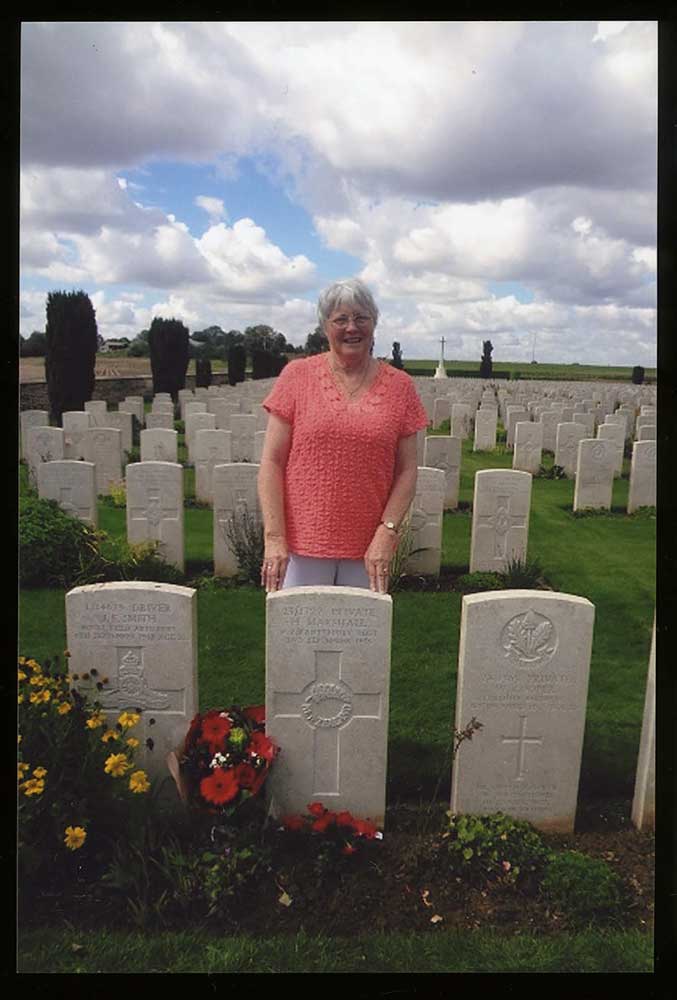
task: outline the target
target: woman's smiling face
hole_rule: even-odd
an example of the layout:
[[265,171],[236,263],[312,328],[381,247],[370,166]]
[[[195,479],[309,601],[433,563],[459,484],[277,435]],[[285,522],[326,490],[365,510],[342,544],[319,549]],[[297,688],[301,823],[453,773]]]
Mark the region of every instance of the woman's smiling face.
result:
[[374,319],[364,310],[359,308],[355,302],[338,306],[332,313],[324,325],[324,330],[329,342],[330,348],[339,361],[354,365],[369,358],[374,336]]

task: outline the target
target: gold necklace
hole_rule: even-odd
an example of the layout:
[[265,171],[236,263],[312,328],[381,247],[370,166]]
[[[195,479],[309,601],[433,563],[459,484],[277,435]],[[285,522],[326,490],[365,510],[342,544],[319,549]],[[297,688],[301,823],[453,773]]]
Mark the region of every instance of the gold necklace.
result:
[[330,359],[330,369],[336,382],[336,377],[340,378],[341,386],[351,400],[359,391],[362,387],[365,381],[371,365],[371,358],[368,358],[364,372],[360,381],[356,388],[352,390],[349,389],[344,379],[343,375],[339,373]]

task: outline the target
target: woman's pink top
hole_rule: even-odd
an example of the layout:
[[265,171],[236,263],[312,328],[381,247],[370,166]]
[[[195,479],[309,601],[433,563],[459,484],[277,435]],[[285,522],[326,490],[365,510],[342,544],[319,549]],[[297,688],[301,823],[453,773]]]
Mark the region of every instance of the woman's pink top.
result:
[[428,420],[412,379],[404,372],[381,361],[374,383],[355,401],[348,400],[337,387],[328,366],[327,353],[291,362],[285,366],[262,405],[269,411],[292,425],[292,439],[285,475],[285,512],[288,549],[294,554],[312,557],[358,559],[362,558],[383,515],[393,484],[396,456],[399,440],[427,427]]

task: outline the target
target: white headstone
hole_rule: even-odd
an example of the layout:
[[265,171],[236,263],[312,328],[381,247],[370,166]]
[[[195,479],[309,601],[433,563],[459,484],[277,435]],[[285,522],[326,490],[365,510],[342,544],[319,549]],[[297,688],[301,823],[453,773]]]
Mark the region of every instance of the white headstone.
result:
[[529,419],[528,412],[525,407],[512,405],[506,407],[506,414],[507,418],[506,427],[506,445],[509,449],[514,447],[514,442],[515,426],[517,422],[524,422]]
[[461,439],[445,435],[432,435],[425,438],[423,465],[429,468],[441,469],[445,475],[444,509],[457,509],[458,501],[462,447]]
[[551,409],[540,412],[539,420],[543,427],[543,442],[542,446],[543,450],[549,451],[554,453],[556,444],[556,431],[557,425],[560,421],[560,414],[558,410]]
[[247,518],[253,524],[261,525],[261,517],[257,488],[259,465],[252,463],[228,463],[214,466],[212,472],[213,512],[213,542],[214,572],[216,576],[228,577],[237,575],[239,566],[236,553],[229,537],[229,527],[235,518],[235,528],[242,527]]
[[84,407],[85,411],[90,413],[92,417],[92,427],[102,426],[106,426],[105,421],[107,413],[107,404],[105,400],[91,400],[84,403]]
[[167,562],[173,564],[180,570],[184,571],[184,540],[183,471],[182,466],[171,462],[144,461],[127,465],[126,473],[127,497],[126,515],[128,543],[155,541],[160,543],[158,554]]
[[498,414],[497,408],[493,406],[483,406],[476,412],[473,451],[479,451],[494,450],[496,446],[497,418]]
[[[161,583],[139,582],[116,582],[75,588],[66,594],[66,624],[70,674],[90,674],[94,665],[98,673],[94,679],[75,682],[80,690],[101,703],[112,729],[121,711],[141,709],[141,720],[129,733],[141,741],[134,760],[134,767],[146,770],[151,779],[163,780],[167,776],[166,755],[182,743],[191,720],[198,710],[197,653],[197,590]],[[123,742],[109,741],[111,753],[125,752]],[[102,682],[104,677],[108,678],[101,691],[96,689],[96,681]],[[101,780],[121,780],[102,774]]]
[[56,500],[61,508],[67,513],[82,520],[96,529],[98,522],[97,499],[95,477],[95,467],[92,463],[76,460],[48,461],[39,465],[37,471],[39,497]]
[[207,429],[216,429],[216,417],[212,414],[205,412],[199,413],[190,413],[186,416],[185,423],[185,440],[188,456],[189,463],[194,464],[193,452],[194,438],[197,431]]
[[597,432],[597,438],[614,443],[614,476],[620,476],[622,472],[625,442],[625,433],[622,424],[618,423],[604,423],[599,426]]
[[208,412],[212,413],[216,419],[216,429],[230,431],[230,418],[232,414],[240,412],[239,404],[220,397],[212,397],[208,402]]
[[406,572],[416,575],[427,576],[439,576],[441,560],[444,501],[446,489],[446,475],[443,469],[419,467],[418,472],[415,496],[410,509],[409,522],[411,533],[411,553],[406,560]]
[[257,428],[257,417],[253,414],[232,414],[230,421],[232,458],[234,462],[252,462],[254,458],[254,438]]
[[647,678],[644,709],[634,792],[631,813],[632,822],[637,829],[653,828],[655,824],[655,652],[656,630],[654,621]]
[[85,460],[94,463],[96,467],[96,475],[97,493],[101,495],[107,495],[110,491],[111,484],[120,482],[123,476],[122,469],[122,454],[121,431],[115,428],[95,426],[83,433],[84,452]]
[[453,403],[451,410],[451,436],[466,439],[470,434],[472,418],[469,404],[461,403]]
[[37,485],[38,467],[41,463],[65,459],[65,436],[62,427],[39,426],[29,427],[26,433],[26,460],[29,471],[29,478],[33,486]]
[[146,414],[146,430],[166,429],[170,430],[174,430],[174,418],[172,412],[156,411]]
[[[159,400],[155,396],[151,410],[151,414],[167,414],[171,415],[173,421],[175,410],[174,405],[172,401]],[[149,419],[147,415],[146,420]]]
[[212,479],[214,467],[218,464],[231,463],[231,432],[227,430],[207,429],[197,431],[194,439],[195,489],[196,498],[200,501],[208,503],[213,503],[213,494]]
[[448,397],[438,397],[434,399],[433,408],[433,419],[432,421],[433,429],[438,429],[445,420],[451,421],[451,405]]
[[64,433],[64,455],[65,459],[80,460],[84,458],[84,450],[82,436],[84,431],[88,430],[92,424],[92,415],[85,411],[67,411],[62,413],[62,426]]
[[590,509],[610,509],[613,487],[615,452],[615,442],[598,439],[584,439],[579,442],[579,447],[573,505],[573,510]]
[[105,418],[105,426],[117,428],[121,433],[121,446],[123,453],[130,453],[132,449],[133,439],[133,421],[135,414],[130,410],[124,410],[120,409],[117,411],[107,411]]
[[593,438],[595,435],[595,419],[594,414],[583,412],[575,412],[573,416],[573,422],[581,424],[585,430],[584,436],[587,438]]
[[526,559],[532,480],[531,474],[522,471],[494,469],[479,471],[475,474],[470,559],[470,572],[490,571],[503,572],[509,560]]
[[278,817],[306,812],[308,802],[319,801],[329,810],[349,811],[356,817],[370,819],[382,829],[385,818],[385,791],[387,764],[392,598],[363,589],[342,587],[299,587],[268,594],[266,601],[266,732],[282,749],[268,779],[267,789],[272,813]]
[[49,426],[49,413],[45,410],[32,409],[21,411],[20,416],[21,448],[21,457],[26,459],[27,445],[27,438],[29,429],[39,426]]
[[124,400],[118,405],[118,412],[131,412],[136,418],[141,429],[145,424],[145,408],[143,396],[126,396]]
[[178,432],[169,428],[148,428],[140,432],[140,458],[141,462],[154,461],[176,463],[178,452]]
[[634,441],[631,462],[627,512],[631,513],[640,507],[649,506],[656,506],[656,485],[657,453],[656,442],[651,440]]
[[651,440],[655,441],[657,438],[657,426],[654,422],[653,424],[642,424],[637,430],[637,440],[643,441],[646,440]]
[[557,427],[556,442],[554,464],[563,468],[567,478],[575,478],[578,453],[578,444],[585,436],[585,427],[578,423],[572,421],[559,423]]
[[472,739],[461,747],[453,770],[451,812],[485,815],[500,811],[515,818],[526,820],[545,831],[570,833],[574,830],[585,720],[595,607],[585,598],[565,594],[528,590],[512,590],[463,596],[456,703],[456,729],[463,729],[474,716],[483,726]]
[[538,473],[541,465],[543,426],[540,422],[526,422],[518,421],[515,426],[512,469],[528,472],[534,475]]

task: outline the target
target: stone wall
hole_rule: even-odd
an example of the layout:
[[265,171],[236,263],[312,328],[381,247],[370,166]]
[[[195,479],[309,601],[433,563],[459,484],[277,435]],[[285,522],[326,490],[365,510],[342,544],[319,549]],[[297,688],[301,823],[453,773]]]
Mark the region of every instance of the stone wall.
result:
[[[150,401],[153,394],[151,374],[147,376],[113,377],[97,377],[92,398],[96,400],[105,400],[109,405],[121,402],[126,396],[139,395]],[[20,385],[20,410],[37,409],[49,410],[49,400],[46,382],[27,382]],[[227,384],[227,373],[212,373],[211,384],[216,385]],[[195,374],[187,374],[185,381],[185,389],[195,389]]]

